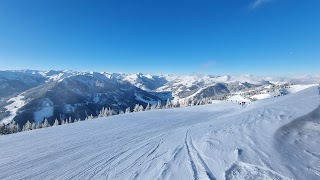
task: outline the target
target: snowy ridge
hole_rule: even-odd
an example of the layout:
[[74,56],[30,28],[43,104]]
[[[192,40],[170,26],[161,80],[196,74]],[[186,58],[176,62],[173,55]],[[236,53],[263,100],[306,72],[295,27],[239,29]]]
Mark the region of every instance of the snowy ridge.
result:
[[[228,102],[221,102],[210,105],[141,112],[130,114],[126,114],[61,126],[19,133],[0,137],[0,179],[161,179],[302,179],[318,179],[320,168],[319,164],[320,158],[319,145],[317,141],[311,146],[307,145],[320,133],[318,109],[320,98],[318,86],[288,95],[254,102],[249,106],[240,106],[236,103]],[[312,131],[301,132],[301,126],[290,126],[283,131],[282,128],[309,113],[313,119],[304,118],[304,129],[312,129]],[[295,160],[287,153],[287,157],[282,154],[287,151],[297,153]],[[283,149],[279,148],[277,142],[288,142],[282,144]],[[287,130],[290,130],[290,136],[286,135]],[[49,140],[43,144],[44,139]]]

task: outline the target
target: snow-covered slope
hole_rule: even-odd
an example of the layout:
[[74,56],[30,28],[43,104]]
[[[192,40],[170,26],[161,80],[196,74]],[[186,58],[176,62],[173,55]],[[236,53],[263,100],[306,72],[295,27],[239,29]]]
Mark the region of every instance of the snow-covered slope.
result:
[[[236,103],[228,102],[222,102],[209,105],[143,112],[121,115],[32,131],[24,132],[0,137],[0,179],[187,179],[311,179],[319,179],[320,146],[317,139],[320,133],[319,122],[319,110],[320,97],[318,87],[312,87],[294,94],[254,102],[247,106],[240,106]],[[304,125],[300,126],[289,125],[308,113],[312,113],[302,118]]]

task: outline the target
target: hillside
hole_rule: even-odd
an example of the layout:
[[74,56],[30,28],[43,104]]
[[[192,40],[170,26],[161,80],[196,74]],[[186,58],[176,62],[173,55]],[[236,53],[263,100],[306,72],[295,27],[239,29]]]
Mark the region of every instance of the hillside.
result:
[[319,119],[319,108],[320,98],[318,86],[289,95],[257,101],[245,106],[240,106],[236,103],[228,102],[220,102],[208,105],[125,114],[111,117],[86,121],[60,126],[19,133],[0,137],[0,179],[163,179],[244,179],[249,177],[253,179],[318,179],[320,174],[320,160],[319,141],[318,137],[320,132]]
[[285,90],[286,84],[298,82],[299,85],[308,84],[308,85],[318,83],[320,77],[316,76],[308,76],[297,78],[278,78],[262,77],[250,75],[226,76],[196,75],[145,75],[141,73],[132,74],[97,72],[56,71],[21,70],[17,71],[0,71],[0,123],[8,124],[13,120],[18,123],[21,127],[28,121],[41,124],[46,117],[51,125],[57,118],[60,122],[64,119],[72,118],[73,119],[84,119],[92,114],[94,116],[98,116],[99,112],[103,107],[110,108],[118,113],[130,107],[132,110],[137,103],[146,107],[148,103],[153,104],[157,104],[160,100],[164,106],[168,98],[175,104],[186,104],[195,100],[201,100],[205,98],[218,99],[227,99],[226,95],[237,95],[242,93],[248,99],[260,99],[289,94],[292,92]]

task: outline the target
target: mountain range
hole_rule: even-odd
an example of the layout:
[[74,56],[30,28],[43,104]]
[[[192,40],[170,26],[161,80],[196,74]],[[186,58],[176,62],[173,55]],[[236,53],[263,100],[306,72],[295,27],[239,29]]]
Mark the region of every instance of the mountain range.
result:
[[136,103],[145,106],[149,103],[154,104],[160,101],[164,104],[168,98],[174,102],[195,99],[209,98],[252,89],[259,87],[288,83],[311,84],[319,83],[320,76],[284,77],[262,77],[250,75],[228,76],[194,75],[154,75],[138,73],[134,74],[98,72],[56,71],[52,70],[48,71],[28,70],[16,70],[14,71],[0,71],[0,121],[7,123],[14,119],[19,124],[24,124],[28,121],[41,123],[46,117],[52,125],[55,119],[78,118],[83,119],[91,114],[96,116],[103,107],[109,107],[117,112],[124,110],[129,106],[132,110]]

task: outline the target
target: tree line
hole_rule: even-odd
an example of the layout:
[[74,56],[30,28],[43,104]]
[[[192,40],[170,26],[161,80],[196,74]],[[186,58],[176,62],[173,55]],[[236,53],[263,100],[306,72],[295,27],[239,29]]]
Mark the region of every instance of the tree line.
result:
[[27,121],[21,128],[13,119],[9,124],[1,123],[0,126],[0,135],[3,135],[16,133],[24,131],[27,131],[55,126],[63,125],[67,124],[74,123],[81,121],[91,120],[99,118],[111,116],[115,115],[133,113],[138,112],[155,110],[162,109],[167,109],[183,107],[190,106],[196,106],[201,105],[210,104],[211,102],[209,98],[202,98],[204,99],[196,100],[186,99],[182,102],[176,101],[174,102],[169,99],[167,99],[166,104],[162,106],[162,102],[160,100],[152,105],[149,103],[144,107],[143,105],[137,104],[134,107],[132,111],[129,106],[124,110],[126,111],[121,110],[117,112],[109,108],[104,107],[100,110],[98,115],[97,116],[93,116],[92,114],[88,116],[83,120],[79,119],[73,119],[70,117],[67,119],[63,119],[59,121],[57,118],[51,126],[46,117],[43,121],[42,123],[38,123]]

